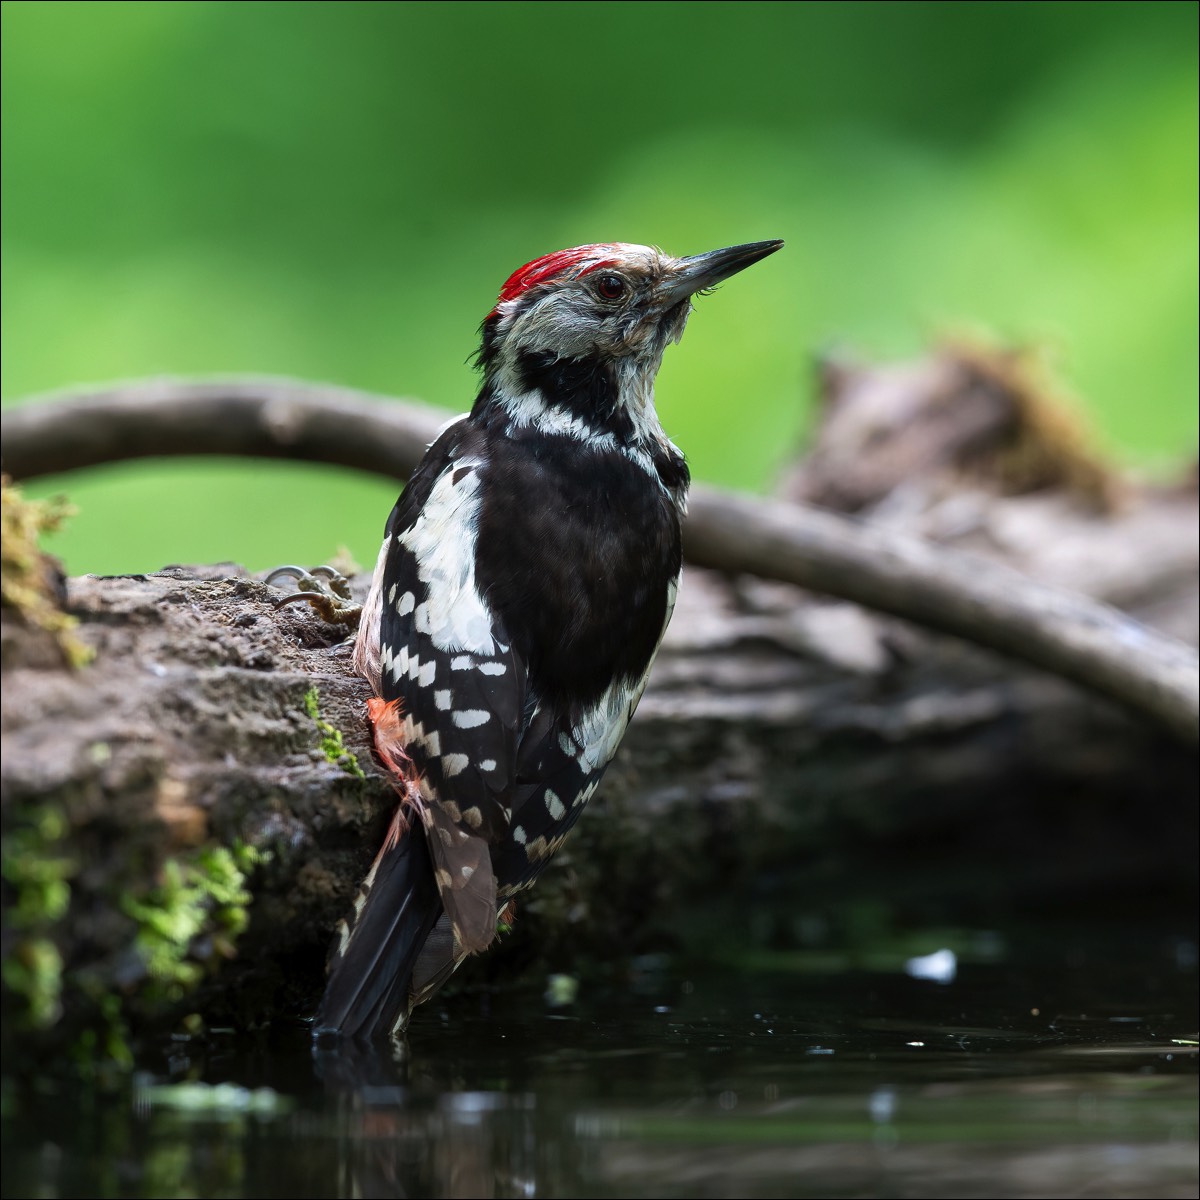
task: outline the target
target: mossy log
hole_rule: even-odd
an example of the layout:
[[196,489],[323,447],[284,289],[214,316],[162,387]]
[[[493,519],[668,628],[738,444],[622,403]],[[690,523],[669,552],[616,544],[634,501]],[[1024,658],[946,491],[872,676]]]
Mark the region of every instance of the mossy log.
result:
[[[784,583],[691,568],[646,697],[600,793],[497,951],[463,969],[463,981],[612,966],[656,949],[699,953],[722,940],[788,946],[840,896],[872,880],[913,910],[953,894],[963,921],[988,922],[998,905],[1040,905],[1051,895],[1187,893],[1194,885],[1197,761],[1185,738],[1068,682],[942,633]],[[275,609],[279,593],[230,564],[65,582],[65,606],[92,661],[68,666],[54,632],[2,611],[5,1040],[35,1024],[52,1043],[113,1054],[125,1029],[186,1015],[247,1026],[307,1012],[320,989],[327,942],[380,840],[395,797],[373,763],[364,709],[368,685],[352,673],[345,632],[299,606]],[[1115,476],[1056,428],[1031,445],[1019,404],[991,427],[992,455],[975,419],[964,455],[943,422],[916,475],[879,468],[876,488],[861,471],[839,499],[823,479],[872,374],[856,373],[826,371],[836,396],[812,452],[791,470],[786,490],[851,509],[883,526],[946,541],[1113,604],[1193,645],[1196,640],[1196,494],[1193,485],[1152,489]],[[968,355],[939,366],[980,390]],[[1007,877],[1003,887],[980,887],[982,869]],[[1001,382],[981,389],[993,409]]]

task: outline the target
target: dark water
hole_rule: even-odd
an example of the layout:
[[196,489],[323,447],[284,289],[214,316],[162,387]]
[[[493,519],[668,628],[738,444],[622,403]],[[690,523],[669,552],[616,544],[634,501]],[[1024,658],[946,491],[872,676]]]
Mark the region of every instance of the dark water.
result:
[[555,1009],[542,994],[466,995],[418,1013],[405,1058],[311,1052],[306,1030],[295,1026],[252,1039],[229,1032],[152,1046],[133,1085],[103,1092],[74,1086],[5,1089],[3,1187],[5,1196],[559,1196],[999,1196],[1193,1196],[1197,1194],[1196,946],[1193,939],[1142,930],[1118,937],[1101,930],[1020,946],[997,934],[959,936],[957,954],[924,964],[944,981],[909,977],[903,959],[869,970],[795,953],[695,977],[668,960],[644,960],[620,987],[584,986],[574,1003]]

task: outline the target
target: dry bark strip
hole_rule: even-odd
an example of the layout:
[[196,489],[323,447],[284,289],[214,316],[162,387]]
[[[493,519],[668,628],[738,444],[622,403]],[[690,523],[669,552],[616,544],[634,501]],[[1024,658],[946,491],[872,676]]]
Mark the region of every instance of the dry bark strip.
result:
[[[699,565],[797,584],[968,639],[1092,689],[1162,725],[1183,741],[1200,742],[1200,662],[1195,651],[1079,594],[1066,593],[992,564],[969,560],[894,530],[880,531],[839,515],[696,487],[686,528],[685,554]],[[431,409],[349,391],[276,380],[197,383],[163,380],[78,395],[44,399],[4,411],[3,468],[17,480],[125,459],[180,454],[252,455],[324,462],[404,478],[447,418]]]

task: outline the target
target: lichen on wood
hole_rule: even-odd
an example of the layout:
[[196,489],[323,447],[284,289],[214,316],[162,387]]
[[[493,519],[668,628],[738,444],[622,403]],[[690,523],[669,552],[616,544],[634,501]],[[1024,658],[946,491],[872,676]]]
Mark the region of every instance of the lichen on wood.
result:
[[18,615],[27,625],[46,634],[69,666],[82,666],[89,660],[90,650],[74,635],[76,620],[63,611],[64,580],[57,562],[43,552],[40,543],[43,536],[58,529],[75,511],[65,497],[37,500],[27,499],[6,475],[0,477],[0,603]]

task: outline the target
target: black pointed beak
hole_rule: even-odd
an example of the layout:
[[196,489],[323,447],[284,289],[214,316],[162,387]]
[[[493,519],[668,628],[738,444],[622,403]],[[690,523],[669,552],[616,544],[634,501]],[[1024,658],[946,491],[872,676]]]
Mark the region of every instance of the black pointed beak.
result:
[[773,239],[728,247],[678,260],[675,271],[659,285],[659,293],[667,304],[673,304],[702,290],[713,287],[731,276],[780,249],[784,244],[782,240]]

